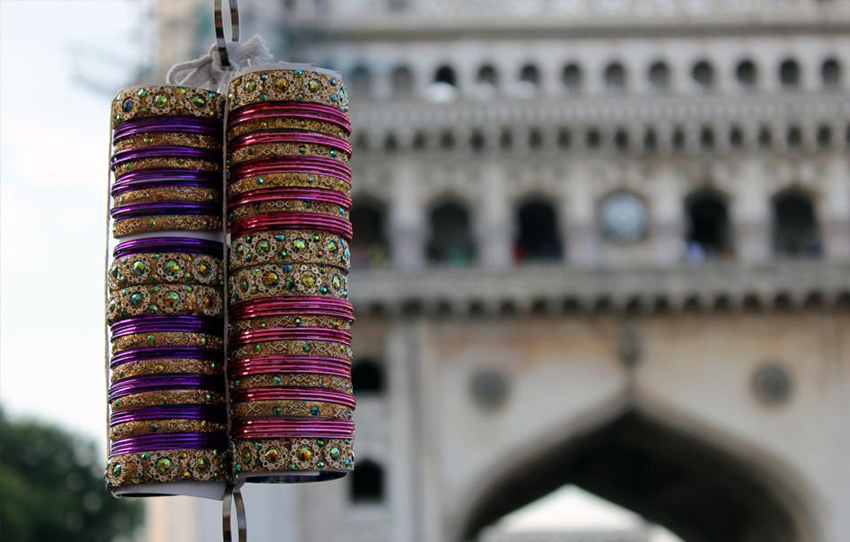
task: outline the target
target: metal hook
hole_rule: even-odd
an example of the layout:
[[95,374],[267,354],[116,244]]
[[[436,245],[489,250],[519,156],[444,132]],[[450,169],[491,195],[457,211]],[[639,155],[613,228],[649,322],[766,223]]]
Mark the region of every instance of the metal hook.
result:
[[231,501],[235,502],[237,519],[238,535],[238,542],[247,542],[247,522],[244,503],[240,490],[228,484],[223,500],[222,518],[223,536],[223,542],[232,542],[231,523]]
[[[217,45],[220,61],[222,68],[227,69],[232,68],[227,51],[222,9],[222,0],[215,0],[214,5],[214,23]],[[231,42],[238,42],[240,38],[239,13],[237,0],[229,0],[231,31]]]

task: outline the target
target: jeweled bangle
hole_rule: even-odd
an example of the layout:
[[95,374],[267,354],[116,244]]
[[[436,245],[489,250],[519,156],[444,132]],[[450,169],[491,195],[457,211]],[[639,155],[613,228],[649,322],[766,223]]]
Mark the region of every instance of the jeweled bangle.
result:
[[185,215],[163,215],[159,216],[152,216],[132,218],[121,220],[116,220],[113,226],[113,236],[118,237],[139,233],[162,231],[220,231],[222,226],[220,216],[204,215],[189,216]]
[[221,195],[221,191],[215,188],[203,187],[183,187],[172,186],[166,187],[135,190],[126,192],[114,198],[114,207],[136,203],[172,201],[201,202],[213,202],[220,201]]
[[333,147],[315,144],[295,143],[275,143],[277,144],[254,145],[234,150],[230,153],[229,159],[231,164],[236,164],[251,160],[268,157],[289,156],[327,157],[342,163],[348,163],[349,159],[349,155]]
[[195,374],[220,375],[223,371],[223,363],[215,361],[199,359],[171,358],[173,359],[150,359],[124,364],[112,371],[111,382],[117,382],[138,376],[160,374]]
[[237,179],[230,184],[230,191],[231,197],[238,196],[258,190],[266,189],[295,187],[310,188],[335,191],[345,195],[350,195],[350,184],[342,179],[330,176],[301,173],[281,173],[248,177]]
[[301,316],[302,314],[321,315],[344,319],[353,322],[354,318],[353,307],[350,301],[340,299],[310,296],[289,296],[284,299],[276,298],[259,299],[230,307],[232,321],[254,318],[265,318],[283,315]]
[[240,389],[277,386],[292,387],[323,388],[347,392],[352,392],[352,387],[350,378],[328,375],[305,373],[266,373],[268,374],[251,375],[237,378],[231,382],[232,389]]
[[253,71],[239,75],[233,79],[228,87],[228,110],[233,111],[243,106],[260,102],[310,102],[332,107],[344,112],[348,111],[348,97],[340,77],[314,71],[302,70],[277,69],[265,71]]
[[119,200],[123,196],[128,196],[132,193],[136,192],[166,189],[177,189],[189,190],[203,189],[216,191],[216,196],[220,195],[221,181],[220,175],[218,178],[212,180],[182,179],[159,179],[139,181],[128,183],[122,182],[113,184],[111,191],[115,205],[131,202]]
[[271,416],[294,417],[315,417],[349,421],[353,418],[353,409],[342,405],[327,402],[295,400],[265,400],[261,401],[232,402],[231,414],[234,418],[247,417],[266,417]]
[[212,135],[192,133],[176,132],[148,132],[146,133],[135,133],[114,140],[113,147],[116,150],[122,150],[150,146],[183,146],[209,150],[220,150],[222,146],[221,140]]
[[118,127],[121,123],[140,118],[164,116],[182,116],[197,117],[213,120],[222,119],[224,99],[223,95],[205,89],[173,86],[152,86],[123,90],[113,99],[112,106],[113,127]]
[[282,340],[323,340],[351,344],[351,333],[344,330],[319,327],[276,327],[272,328],[248,330],[237,333],[232,333],[230,343],[234,348],[246,344]]
[[[343,476],[354,467],[354,454],[351,439],[336,439],[289,438],[285,439],[258,439],[254,440],[232,439],[231,446],[234,462],[235,475],[249,478],[273,475],[283,481],[304,481],[325,480]],[[309,476],[302,478],[287,478],[287,473],[293,477],[299,472],[313,472],[318,471],[318,476]]]
[[173,390],[198,390],[215,391],[223,388],[223,383],[221,379],[208,375],[182,374],[177,375],[162,374],[158,375],[147,375],[130,378],[111,384],[108,390],[108,399],[112,401],[125,397],[149,392]]
[[158,419],[149,421],[136,421],[116,425],[110,428],[108,436],[112,439],[121,439],[131,437],[159,434],[180,433],[225,433],[227,429],[226,425],[221,423],[212,423],[205,420],[165,419]]
[[222,338],[214,335],[182,332],[161,332],[157,333],[149,333],[135,334],[118,337],[112,339],[112,352],[115,353],[135,348],[174,346],[191,346],[215,350],[221,349],[223,345]]
[[194,170],[205,172],[221,172],[221,165],[216,161],[193,158],[173,157],[161,157],[159,158],[146,158],[125,162],[115,166],[113,170],[116,178],[119,179],[126,174],[134,172],[147,170],[168,169],[168,168]]
[[216,317],[221,317],[223,313],[223,302],[220,290],[212,287],[192,285],[181,286],[175,285],[157,285],[131,286],[114,292],[107,306],[107,319],[109,323],[131,317],[166,315],[182,315]]
[[279,355],[290,356],[313,356],[334,358],[349,361],[353,358],[350,346],[342,343],[327,341],[303,340],[284,340],[282,341],[274,341],[260,342],[246,345],[233,349],[231,359],[243,359],[255,356]]
[[[257,202],[250,202],[244,203],[240,200],[231,204],[231,210],[228,216],[230,220],[234,221],[244,218],[264,214],[287,213],[312,214],[342,218],[347,220],[349,216],[348,208],[337,202],[325,201],[314,199],[280,199],[276,198],[267,200],[261,199]],[[282,190],[301,190],[299,189],[278,189]],[[330,194],[337,194],[336,192],[326,191]],[[253,198],[257,196],[252,194]]]
[[118,244],[113,251],[113,258],[121,258],[135,254],[156,254],[166,252],[176,252],[192,254],[201,254],[220,259],[223,254],[224,246],[222,242],[190,237],[148,237],[146,238],[124,241]]
[[112,355],[109,363],[110,369],[117,370],[124,365],[136,362],[147,360],[192,359],[219,362],[223,361],[224,356],[222,351],[210,350],[198,347],[178,346],[180,347],[167,347],[145,348],[130,350],[126,350],[116,354]]
[[224,394],[218,391],[200,390],[193,390],[164,390],[143,392],[118,398],[110,402],[110,406],[113,412],[124,410],[158,406],[177,405],[216,405],[220,406],[225,404]]
[[278,157],[261,158],[233,165],[230,168],[230,179],[237,179],[260,175],[296,173],[319,175],[326,175],[338,178],[350,184],[352,171],[348,164],[338,162],[329,158],[306,156],[280,156]]
[[348,288],[346,270],[332,266],[319,266],[308,264],[291,265],[263,264],[240,269],[232,274],[228,280],[230,300],[235,303],[261,298],[285,296],[289,295],[300,296],[310,295],[323,296],[345,299],[348,295]]
[[291,264],[310,263],[320,265],[329,265],[348,269],[350,262],[350,249],[347,241],[342,237],[324,232],[313,232],[298,230],[289,230],[274,232],[261,232],[233,237],[228,269],[232,271],[251,265],[271,263],[276,264]]
[[125,164],[131,164],[143,160],[162,158],[167,159],[203,160],[216,163],[220,162],[222,156],[222,152],[216,150],[200,149],[195,147],[185,146],[155,145],[147,145],[149,146],[135,147],[125,149],[113,150],[111,161],[114,170],[122,171]]
[[243,116],[246,120],[233,120],[229,117],[227,137],[230,140],[245,134],[259,131],[280,130],[300,130],[327,134],[344,139],[348,139],[350,130],[330,120],[324,120],[308,113],[301,112],[301,118],[289,117],[269,117],[265,112],[261,117],[253,118]]
[[221,286],[223,279],[223,271],[221,263],[221,259],[202,254],[188,254],[176,252],[137,254],[115,259],[111,265],[108,275],[109,284],[111,288],[120,288],[132,285],[159,283],[180,284],[198,284],[210,286]]
[[217,481],[227,478],[228,471],[226,459],[227,454],[218,449],[200,449],[194,450],[173,449],[169,450],[145,451],[111,456],[107,463],[105,478],[107,488],[113,490],[134,485],[161,484],[191,481]]
[[346,318],[320,315],[305,314],[301,315],[285,315],[246,319],[240,319],[231,322],[231,335],[236,334],[242,331],[264,329],[280,327],[318,327],[334,329],[349,330],[352,322]]

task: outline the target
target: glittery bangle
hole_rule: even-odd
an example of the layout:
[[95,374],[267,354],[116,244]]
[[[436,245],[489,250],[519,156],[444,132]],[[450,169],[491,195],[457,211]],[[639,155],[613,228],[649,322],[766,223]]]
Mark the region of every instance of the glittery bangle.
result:
[[185,146],[208,150],[216,150],[220,151],[222,147],[221,140],[211,135],[194,133],[172,132],[149,132],[145,133],[137,133],[114,139],[113,146],[114,150],[122,150],[150,146]]
[[352,388],[350,378],[337,376],[307,373],[283,373],[277,374],[267,373],[240,377],[232,381],[231,385],[233,389],[241,389],[278,386],[291,387],[321,388],[340,391],[351,392]]
[[231,335],[230,345],[235,348],[247,344],[280,340],[324,340],[350,344],[351,340],[351,333],[344,330],[315,327],[277,327],[264,329],[247,330]]
[[180,202],[152,202],[148,203],[137,203],[130,205],[126,205],[111,209],[110,214],[113,219],[118,220],[137,217],[153,217],[163,215],[213,215],[220,211],[220,206],[214,203]]
[[277,476],[282,481],[297,481],[297,479],[287,479],[287,473],[294,475],[300,472],[319,472],[319,476],[311,475],[300,480],[309,481],[328,479],[341,476],[354,468],[354,455],[351,439],[320,439],[294,438],[292,439],[260,439],[254,440],[232,439],[231,446],[234,462],[234,470],[237,476],[250,477],[253,473]]
[[299,316],[303,314],[322,315],[345,319],[354,322],[353,306],[349,301],[335,298],[308,296],[301,297],[289,296],[284,299],[276,298],[259,299],[230,307],[230,313],[232,321],[253,318],[265,318],[282,315],[292,315]]
[[113,142],[135,135],[143,135],[153,133],[170,133],[174,132],[205,135],[212,137],[220,142],[222,130],[221,122],[215,119],[203,118],[182,115],[164,116],[138,118],[126,121],[115,127],[113,131]]
[[349,183],[350,184],[352,172],[350,166],[328,158],[304,156],[286,156],[282,157],[263,158],[230,166],[230,179],[238,179],[251,176],[286,173],[296,173],[333,176]]
[[290,117],[271,117],[265,113],[257,118],[241,116],[247,120],[228,118],[228,140],[253,132],[275,130],[298,130],[322,133],[347,140],[350,132],[350,126],[347,128],[338,121],[326,120],[316,115],[312,115],[308,112],[301,111]]
[[217,449],[188,450],[172,449],[171,450],[147,451],[135,453],[112,455],[107,463],[105,474],[105,482],[108,489],[113,490],[130,486],[193,481],[218,481],[227,477],[228,469],[226,458],[227,454]]
[[232,274],[228,280],[231,303],[243,302],[266,297],[317,295],[345,299],[348,295],[348,288],[346,270],[331,266],[319,266],[307,264],[291,265],[263,264],[257,266],[242,268]]
[[344,112],[348,110],[348,97],[340,77],[314,71],[304,70],[275,69],[266,71],[253,71],[236,76],[228,87],[228,110],[233,111],[243,106],[259,102],[310,102],[332,107]]
[[313,356],[333,358],[349,361],[353,358],[350,346],[340,343],[328,341],[293,340],[285,341],[271,341],[243,346],[233,349],[231,359],[243,359],[255,356],[281,355],[288,356]]
[[305,314],[303,315],[285,315],[246,319],[240,319],[231,322],[231,336],[236,333],[249,330],[265,329],[281,327],[318,327],[350,331],[351,321],[345,318],[319,315]]
[[217,391],[201,390],[163,390],[143,392],[118,398],[109,403],[113,412],[124,410],[158,406],[177,405],[225,405],[225,399],[223,393]]
[[297,230],[273,232],[261,232],[233,237],[229,262],[229,269],[233,271],[249,265],[262,264],[310,263],[320,265],[329,265],[348,269],[350,262],[350,251],[348,243],[343,237],[323,232],[313,232]]
[[118,237],[139,233],[162,231],[220,231],[222,227],[220,216],[206,216],[164,215],[153,217],[140,217],[121,220],[116,220],[113,226],[113,236]]
[[113,401],[119,398],[148,392],[172,390],[189,390],[187,389],[214,391],[223,388],[223,380],[209,375],[182,374],[176,375],[162,374],[160,375],[147,375],[130,378],[111,384],[108,390],[108,400]]
[[113,127],[118,126],[123,122],[139,118],[162,116],[183,116],[198,117],[214,120],[221,119],[223,114],[224,97],[220,94],[205,89],[173,86],[153,86],[127,89],[120,91],[112,102],[112,111]]
[[301,417],[316,417],[350,421],[353,417],[353,409],[342,405],[318,401],[284,400],[268,400],[264,401],[232,402],[231,414],[234,418],[247,417],[260,417],[277,416],[288,417],[292,416]]
[[173,181],[196,182],[202,182],[207,183],[211,186],[220,186],[222,177],[221,172],[168,168],[160,168],[158,169],[137,171],[124,175],[119,179],[114,181],[112,191],[113,195],[122,190],[134,189],[140,187],[144,188],[151,187],[146,183],[157,182]]
[[134,348],[177,346],[199,347],[214,350],[220,350],[223,346],[222,337],[206,334],[179,332],[161,332],[155,333],[135,334],[112,338],[112,352],[115,353]]
[[148,253],[155,254],[166,252],[176,252],[192,254],[202,254],[220,259],[224,252],[224,244],[219,241],[214,241],[192,237],[148,237],[126,241],[119,243],[113,251],[113,258],[120,258],[135,254],[144,254]]
[[354,437],[354,422],[334,419],[310,419],[306,420],[298,419],[252,418],[242,418],[234,420],[231,430],[232,437],[239,439],[292,438],[336,438],[349,439]]
[[161,419],[149,421],[135,421],[116,425],[110,428],[108,436],[112,439],[118,439],[157,434],[182,433],[217,433],[222,434],[227,431],[227,425],[219,423],[212,423],[205,420]]
[[113,169],[116,179],[120,179],[127,174],[139,171],[150,170],[154,170],[166,168],[194,170],[205,172],[221,172],[221,165],[216,161],[193,158],[174,157],[160,157],[158,158],[143,158],[127,162],[117,165]]
[[175,159],[182,158],[188,160],[194,159],[212,162],[219,162],[222,156],[221,152],[213,150],[202,149],[186,146],[151,145],[147,146],[117,150],[114,150],[111,159],[112,166],[114,170],[122,171],[125,164],[130,164],[142,160],[161,158],[166,159]]
[[111,382],[118,382],[122,380],[139,376],[159,374],[190,374],[221,375],[223,371],[223,363],[216,361],[197,359],[173,358],[171,359],[150,359],[124,364],[112,371]]
[[223,272],[221,259],[202,254],[188,254],[177,252],[156,252],[158,253],[137,254],[115,259],[111,265],[108,275],[109,284],[112,289],[134,285],[158,283],[179,284],[199,284],[211,286],[221,286],[223,279]]
[[166,347],[146,348],[131,350],[126,350],[111,356],[110,364],[110,368],[117,369],[123,365],[144,360],[191,359],[221,362],[223,362],[223,351],[210,350],[202,348],[182,346],[183,347]]
[[[232,221],[237,221],[244,218],[260,215],[284,213],[289,214],[293,218],[299,217],[303,215],[312,215],[329,216],[349,220],[349,209],[334,202],[307,200],[273,199],[270,200],[247,203],[232,203],[228,218]],[[309,229],[308,227],[294,229]]]
[[[350,379],[351,373],[351,362],[347,360],[314,356],[290,356],[271,355],[267,356],[258,356],[245,359],[233,359],[228,367],[231,380],[239,379],[256,375],[279,374],[289,373],[296,374],[315,374],[332,376]],[[273,380],[272,385],[277,385]]]
[[182,315],[216,317],[221,317],[223,312],[223,304],[222,295],[219,289],[205,286],[151,285],[139,285],[125,288],[114,292],[107,306],[107,319],[109,323],[131,317],[164,315]]
[[345,195],[350,195],[350,183],[335,177],[301,173],[282,173],[247,177],[235,180],[230,183],[230,195],[234,197],[264,189],[285,188],[292,187],[311,188],[335,191]]
[[234,150],[230,153],[229,163],[233,165],[256,159],[271,157],[294,156],[317,157],[327,157],[342,163],[348,163],[349,155],[333,147],[323,145],[304,143],[277,143],[273,144],[254,145]]
[[214,190],[216,195],[220,197],[221,179],[220,177],[213,180],[157,179],[153,180],[135,181],[130,183],[122,182],[113,184],[111,191],[115,204],[125,204],[119,198],[123,196],[130,196],[131,193],[146,190],[181,189],[180,194],[183,190],[196,189]]
[[246,206],[253,205],[258,211],[266,203],[288,201],[297,205],[288,204],[279,208],[284,210],[305,211],[324,202],[341,207],[337,212],[340,216],[344,216],[343,210],[349,210],[352,204],[350,196],[333,191],[309,188],[294,188],[279,188],[256,191],[237,197],[232,197],[229,202],[229,207],[234,210]]
[[171,187],[152,188],[129,191],[123,193],[114,199],[114,203],[115,207],[129,204],[151,202],[179,201],[192,202],[213,202],[220,201],[221,195],[221,191],[215,188],[203,187],[179,186],[169,186]]

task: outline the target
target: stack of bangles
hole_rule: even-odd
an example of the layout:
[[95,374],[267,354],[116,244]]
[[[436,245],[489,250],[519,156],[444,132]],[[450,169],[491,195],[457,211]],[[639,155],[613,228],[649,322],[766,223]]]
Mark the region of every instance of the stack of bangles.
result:
[[231,443],[234,479],[257,482],[303,482],[339,478],[353,469],[354,398],[351,383],[351,328],[354,318],[347,285],[352,228],[349,220],[351,175],[347,98],[339,74],[315,68],[257,68],[237,72],[228,89],[227,141],[228,213],[231,240],[228,263],[229,332],[228,373],[230,385]]
[[227,462],[227,421],[224,366],[224,285],[222,217],[222,121],[224,106],[222,95],[202,89],[167,86],[122,90],[112,104],[112,204],[113,234],[118,240],[107,276],[109,297],[106,317],[110,330],[109,391],[109,458],[105,474],[107,487],[116,495],[158,495],[177,494],[221,498],[230,467]]

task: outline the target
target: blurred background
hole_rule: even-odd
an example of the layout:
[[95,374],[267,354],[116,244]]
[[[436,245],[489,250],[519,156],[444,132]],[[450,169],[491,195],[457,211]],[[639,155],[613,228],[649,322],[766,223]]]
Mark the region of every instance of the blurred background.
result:
[[[245,489],[251,540],[314,542],[847,542],[850,533],[850,195],[850,1],[840,0],[241,0],[242,35],[262,34],[278,58],[343,70],[352,99],[354,189],[352,298],[357,308],[353,377],[357,391],[357,471],[343,481],[301,486],[250,486]],[[161,81],[171,64],[204,54],[213,40],[211,0],[30,2],[3,0],[0,4],[0,248],[0,357],[0,534],[4,540],[115,540],[200,542],[221,539],[219,503],[171,497],[136,503],[112,500],[98,485],[105,444],[102,292],[109,102],[119,87]]]

